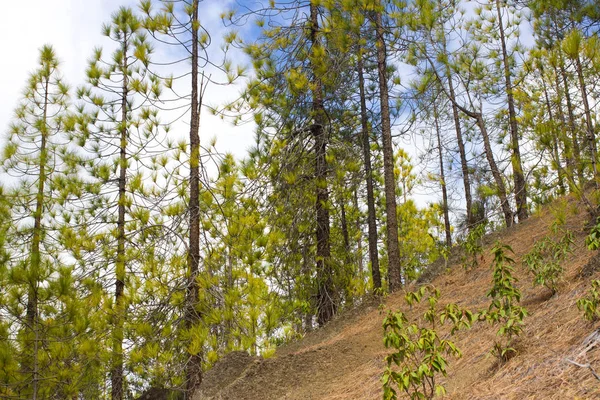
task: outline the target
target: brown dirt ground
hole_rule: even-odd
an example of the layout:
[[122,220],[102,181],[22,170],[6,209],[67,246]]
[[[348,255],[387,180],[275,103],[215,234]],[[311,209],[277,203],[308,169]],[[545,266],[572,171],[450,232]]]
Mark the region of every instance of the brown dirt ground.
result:
[[[517,275],[522,293],[522,303],[528,310],[525,329],[517,344],[518,354],[500,367],[489,354],[497,329],[483,322],[475,323],[471,330],[458,332],[452,339],[462,351],[463,357],[457,360],[449,358],[449,372],[444,381],[450,399],[600,399],[600,381],[594,378],[589,369],[577,367],[567,362],[567,358],[583,364],[590,364],[600,371],[600,347],[594,340],[588,348],[584,342],[599,326],[583,320],[574,302],[587,291],[591,279],[600,279],[600,263],[596,262],[585,268],[593,255],[584,245],[585,231],[588,215],[581,204],[571,199],[562,208],[567,210],[567,228],[574,232],[576,240],[575,250],[565,263],[565,275],[557,294],[551,297],[544,287],[533,287],[531,277],[519,261],[532,246],[534,242],[548,234],[557,209],[561,208],[558,202],[518,226],[493,235],[487,239],[483,259],[475,269],[466,271],[459,262],[435,277],[430,277],[431,281],[441,292],[441,306],[450,301],[477,311],[488,307],[489,302],[485,295],[491,280],[491,241],[498,239],[512,247],[515,253]],[[206,374],[201,392],[194,400],[230,399],[235,400],[302,399],[377,399],[382,397],[380,377],[384,368],[383,358],[388,352],[383,345],[382,323],[386,310],[407,309],[403,299],[405,290],[386,297],[382,308],[377,300],[371,300],[353,310],[343,313],[325,327],[308,334],[301,340],[278,349],[274,357],[265,360],[237,354],[226,358]],[[425,305],[420,305],[407,312],[410,318],[422,314]],[[405,289],[415,291],[415,283]]]

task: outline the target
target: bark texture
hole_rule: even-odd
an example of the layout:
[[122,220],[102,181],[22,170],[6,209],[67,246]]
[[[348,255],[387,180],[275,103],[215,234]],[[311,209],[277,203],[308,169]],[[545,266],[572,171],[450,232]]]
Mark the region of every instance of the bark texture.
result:
[[502,16],[501,0],[496,0],[496,5],[501,45],[502,57],[509,115],[509,123],[511,143],[510,147],[511,151],[511,163],[513,171],[515,198],[517,209],[517,215],[520,222],[528,218],[527,201],[527,194],[526,183],[523,171],[520,150],[518,128],[516,117],[515,105],[511,75],[509,58],[507,50],[505,33]]
[[401,278],[402,274],[401,271],[399,251],[397,210],[396,195],[396,184],[394,174],[393,145],[392,141],[389,102],[389,93],[387,77],[387,53],[384,35],[384,31],[381,11],[374,12],[374,20],[376,31],[377,63],[380,95],[380,105],[382,132],[382,146],[384,162],[384,187],[386,202],[386,224],[387,240],[388,262],[388,281],[390,293],[397,290],[402,286]]
[[370,141],[367,111],[365,93],[364,68],[362,54],[362,49],[358,49],[358,71],[360,98],[361,118],[361,128],[362,144],[367,192],[367,212],[368,234],[368,242],[369,258],[371,265],[371,271],[373,283],[373,289],[376,291],[380,290],[382,286],[377,246],[378,238],[376,219],[375,202],[372,171]]
[[[200,143],[199,130],[201,105],[198,78],[199,69],[198,64],[199,47],[198,42],[198,14],[199,0],[193,0],[191,24],[192,41],[191,58],[191,108],[190,131],[190,196],[188,209],[189,217],[188,272],[188,278],[186,295],[185,324],[187,329],[191,329],[200,319],[196,309],[199,291],[198,283],[196,279],[199,273],[200,255],[200,218],[199,195],[200,173]],[[202,353],[189,354],[186,369],[186,381],[185,385],[186,399],[191,399],[202,382]]]
[[441,135],[441,131],[439,123],[439,118],[437,104],[434,99],[433,108],[434,106],[434,118],[436,133],[438,148],[438,155],[440,167],[440,184],[442,192],[442,205],[444,217],[445,235],[446,245],[449,249],[452,245],[452,240],[448,206],[448,200],[447,189],[445,179],[445,174],[443,158],[443,153]]
[[[316,202],[315,207],[317,224],[316,229],[317,250],[316,254],[317,272],[317,322],[321,326],[328,322],[336,314],[337,306],[333,283],[333,271],[330,254],[330,230],[329,197],[327,180],[328,168],[326,156],[328,137],[325,129],[326,121],[326,116],[323,99],[323,85],[318,72],[319,66],[311,58],[311,66],[313,73],[313,103],[312,107],[314,123],[311,130],[314,142],[316,193]],[[317,5],[311,2],[310,9],[310,40],[314,50],[320,46],[318,12]]]

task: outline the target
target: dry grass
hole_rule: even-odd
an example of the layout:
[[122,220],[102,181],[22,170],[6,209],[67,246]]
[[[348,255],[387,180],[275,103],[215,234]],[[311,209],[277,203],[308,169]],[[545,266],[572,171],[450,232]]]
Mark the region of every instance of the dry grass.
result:
[[[558,203],[516,227],[492,236],[512,247],[515,253],[516,273],[522,293],[522,303],[529,311],[524,331],[517,344],[519,354],[501,366],[489,354],[497,329],[480,321],[470,330],[457,333],[453,339],[463,353],[462,359],[450,360],[449,375],[443,379],[450,399],[600,399],[600,383],[587,368],[578,367],[567,361],[594,366],[600,372],[600,343],[586,338],[600,338],[594,334],[596,327],[582,319],[574,302],[585,293],[591,280],[600,276],[597,271],[584,278],[580,273],[593,254],[584,247],[586,214],[572,212],[580,207],[573,199],[565,204]],[[303,340],[280,349],[274,358],[251,363],[240,377],[212,382],[220,389],[214,397],[201,396],[196,399],[381,399],[380,377],[384,367],[383,358],[387,352],[382,343],[382,321],[385,314],[370,302],[359,309],[343,315],[326,327],[308,335]],[[532,246],[535,241],[545,236],[555,218],[555,209],[567,209],[567,228],[575,233],[576,249],[564,265],[565,273],[557,294],[550,297],[547,288],[531,286],[532,278],[521,265],[520,259]],[[475,270],[467,271],[455,263],[449,272],[431,278],[431,283],[442,291],[441,305],[453,302],[473,310],[487,308],[490,300],[484,296],[491,282],[489,240],[483,258]],[[404,291],[390,296],[385,301],[385,309],[406,309],[403,299]],[[406,313],[413,318],[422,314],[425,305],[419,305]],[[415,284],[405,290],[415,290]]]

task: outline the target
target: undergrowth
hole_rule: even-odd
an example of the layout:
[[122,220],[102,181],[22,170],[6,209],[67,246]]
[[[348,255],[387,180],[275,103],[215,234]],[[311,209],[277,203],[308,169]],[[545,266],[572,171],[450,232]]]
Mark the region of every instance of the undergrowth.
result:
[[430,399],[436,395],[442,395],[446,392],[444,386],[438,383],[436,379],[440,374],[444,376],[447,374],[448,356],[461,357],[461,352],[452,341],[442,338],[439,332],[440,327],[446,323],[451,323],[451,335],[463,328],[470,328],[476,317],[473,313],[452,303],[441,310],[438,306],[440,291],[432,286],[423,286],[416,291],[408,293],[405,297],[405,302],[411,307],[427,298],[428,308],[422,316],[422,321],[409,322],[407,315],[401,311],[395,312],[390,311],[383,324],[384,332],[384,346],[395,350],[385,358],[387,365],[382,378],[385,400],[398,399],[398,392],[404,392],[412,399]]
[[553,224],[551,230],[551,234],[536,242],[530,252],[523,257],[523,263],[534,276],[534,285],[544,285],[551,291],[553,295],[557,292],[557,286],[564,272],[563,263],[566,258],[572,251],[574,243],[574,237],[571,231],[560,228],[559,224]]
[[513,266],[516,261],[507,254],[513,252],[510,246],[497,242],[492,250],[494,271],[493,271],[492,288],[487,292],[487,296],[493,299],[488,309],[483,311],[479,315],[479,319],[488,321],[492,325],[501,325],[496,334],[499,337],[494,344],[491,353],[498,358],[499,363],[503,363],[515,355],[516,351],[513,346],[514,340],[522,331],[524,324],[523,320],[527,315],[527,311],[524,307],[517,305],[520,301],[521,295],[520,291],[515,285],[517,279],[513,274],[514,270]]

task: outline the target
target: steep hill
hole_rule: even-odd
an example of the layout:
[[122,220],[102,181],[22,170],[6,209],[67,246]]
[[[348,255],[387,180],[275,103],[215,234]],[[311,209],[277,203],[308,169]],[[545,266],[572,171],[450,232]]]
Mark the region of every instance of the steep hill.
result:
[[[523,223],[487,238],[483,256],[475,269],[466,271],[459,262],[451,263],[448,269],[432,276],[431,283],[441,291],[440,304],[453,302],[476,311],[488,307],[489,299],[485,296],[491,281],[491,246],[496,239],[511,246],[515,252],[516,270],[522,295],[521,304],[529,310],[524,331],[517,344],[518,354],[500,367],[489,354],[497,329],[483,322],[475,323],[471,330],[458,332],[453,339],[464,355],[458,361],[450,358],[449,373],[445,379],[449,399],[583,399],[600,398],[600,383],[587,368],[578,367],[565,360],[570,359],[582,364],[589,364],[600,370],[600,340],[594,324],[584,321],[575,303],[588,289],[591,280],[600,278],[600,268],[596,269],[594,254],[586,249],[584,242],[589,216],[574,199],[555,203]],[[241,400],[289,399],[379,399],[382,393],[380,378],[384,367],[383,357],[390,351],[384,349],[382,323],[386,310],[402,308],[411,318],[422,314],[424,304],[407,311],[403,299],[405,290],[384,299],[382,307],[375,300],[341,315],[325,327],[309,334],[299,341],[278,349],[274,357],[264,360],[237,353],[232,353],[206,374],[202,389],[196,400],[234,399]],[[521,264],[521,257],[529,251],[535,242],[548,234],[550,226],[560,213],[566,214],[566,227],[575,234],[575,249],[564,264],[565,273],[557,294],[552,297],[546,287],[532,287],[532,277]],[[406,290],[415,290],[417,283],[408,286]]]

